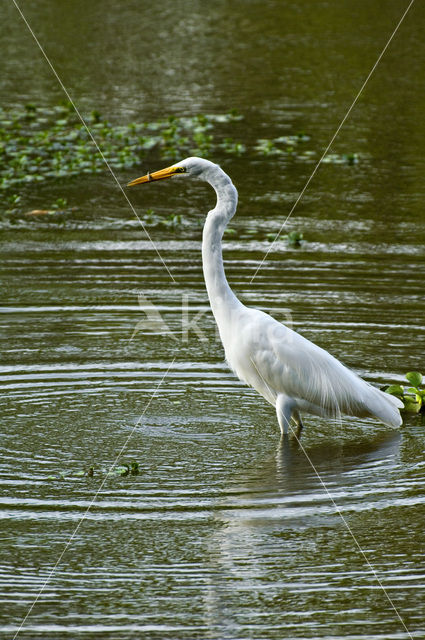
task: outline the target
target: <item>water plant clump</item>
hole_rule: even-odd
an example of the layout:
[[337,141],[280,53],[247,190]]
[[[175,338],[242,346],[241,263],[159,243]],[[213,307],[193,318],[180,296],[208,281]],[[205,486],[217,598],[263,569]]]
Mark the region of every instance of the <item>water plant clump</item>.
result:
[[258,139],[254,149],[261,155],[282,156],[294,156],[299,154],[299,145],[311,139],[310,137],[303,132],[299,132],[298,134],[282,136],[270,139]]
[[340,154],[336,153],[332,153],[327,155],[323,158],[322,163],[327,164],[339,164],[352,166],[358,164],[360,159],[358,153],[349,152],[351,153]]
[[129,476],[135,476],[140,474],[140,466],[139,462],[132,460],[132,461],[118,465],[109,470],[95,470],[93,466],[91,466],[87,469],[81,469],[69,472],[61,471],[54,475],[49,475],[46,480],[73,480],[84,477],[91,478],[95,476],[116,476],[114,477],[120,476],[124,477]]
[[[258,139],[249,147],[228,135],[234,133],[235,123],[243,119],[242,115],[233,110],[225,114],[199,114],[192,116],[173,117],[142,123],[115,124],[105,119],[99,111],[95,110],[85,116],[86,128],[69,102],[49,107],[29,103],[23,107],[0,109],[0,189],[6,193],[1,209],[5,214],[23,213],[21,197],[18,192],[23,186],[48,180],[105,172],[107,163],[112,170],[127,170],[136,166],[153,151],[163,160],[172,162],[189,155],[213,158],[224,154],[237,157],[249,152],[258,156],[278,156],[310,163],[316,152],[305,148],[310,137],[303,132],[269,139]],[[323,161],[350,164],[358,163],[358,154],[352,153],[341,156],[329,155]],[[63,210],[64,206],[58,205],[57,210]],[[100,150],[95,147],[93,137]],[[38,211],[51,211],[46,208]]]
[[[303,241],[303,233],[297,230],[293,230],[286,234],[279,235],[278,239],[285,240],[289,246],[294,247],[300,247]],[[270,242],[274,242],[277,238],[277,233],[267,233],[266,239]]]
[[180,228],[190,223],[180,214],[176,214],[172,213],[171,214],[163,215],[155,213],[153,209],[147,209],[145,214],[142,219],[143,223],[147,226],[154,228],[158,228],[173,229]]
[[[104,119],[98,111],[93,111],[86,118],[89,131],[80,120],[69,103],[48,107],[37,106],[31,103],[22,108],[5,110],[0,108],[0,189],[11,190],[19,186],[48,179],[104,172],[106,160],[112,169],[129,169],[139,164],[151,149],[156,148],[162,158],[173,160],[184,155],[208,156],[218,147],[215,137],[217,127],[237,121],[242,117],[234,111],[220,115],[198,115],[191,117],[172,117],[152,122],[116,125]],[[243,146],[236,142],[226,148],[227,152],[241,153]],[[95,149],[89,130],[95,139],[102,153]]]
[[[23,212],[25,217],[33,217],[54,216],[52,215],[60,216],[71,213],[77,210],[77,207],[73,207],[69,206],[66,198],[60,197],[47,208],[45,209],[35,209]],[[10,209],[6,212],[11,213],[18,213],[19,209]]]
[[296,247],[300,247],[303,240],[303,233],[295,230],[293,230],[288,233],[285,237],[289,245]]
[[89,468],[84,470],[80,469],[75,471],[65,472],[67,471],[58,471],[55,475],[51,475],[47,476],[47,480],[72,480],[78,478],[87,477],[92,478],[94,475],[94,467],[90,466]]
[[425,414],[425,388],[423,385],[423,377],[421,373],[414,371],[405,374],[407,384],[399,384],[387,385],[382,388],[384,391],[401,399],[405,408],[400,410],[403,412],[411,414],[416,414],[420,413]]
[[266,239],[267,241],[272,242],[276,240],[285,240],[290,247],[300,247],[304,239],[302,232],[295,230],[290,231],[286,234],[281,234],[270,232],[265,233],[264,230],[252,226],[246,227],[237,230],[232,227],[227,227],[224,232],[224,238],[230,238],[237,235],[239,239],[251,238],[252,239],[256,238],[262,240]]
[[114,467],[115,468],[106,474],[109,476],[121,476],[125,477],[130,475],[134,476],[140,473],[139,463],[135,461],[131,461],[130,463],[125,463],[121,465]]

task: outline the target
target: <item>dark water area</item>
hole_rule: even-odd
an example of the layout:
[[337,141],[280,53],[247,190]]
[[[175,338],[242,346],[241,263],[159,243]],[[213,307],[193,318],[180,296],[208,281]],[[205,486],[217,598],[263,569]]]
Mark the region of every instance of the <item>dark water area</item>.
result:
[[[306,415],[301,449],[293,440],[281,441],[273,407],[236,379],[226,365],[209,306],[201,268],[201,228],[206,213],[214,204],[214,193],[207,185],[177,179],[128,192],[137,214],[182,215],[182,225],[149,228],[154,248],[106,168],[104,174],[52,180],[20,189],[24,209],[43,209],[62,197],[75,209],[65,216],[1,218],[1,471],[0,638],[13,638],[38,594],[44,588],[17,638],[254,639],[311,638],[394,639],[425,638],[425,555],[424,535],[425,423],[409,417],[399,432],[374,421],[347,417],[334,422]],[[358,163],[323,163],[284,229],[304,233],[301,248],[278,240],[252,282],[254,273],[271,246],[266,234],[277,232],[408,4],[404,2],[206,2],[177,0],[173,3],[23,2],[19,5],[81,113],[98,110],[115,124],[237,109],[244,119],[233,123],[231,135],[248,149],[238,158],[222,152],[212,158],[230,174],[240,193],[239,207],[223,246],[228,281],[245,304],[268,311],[326,349],[375,385],[402,381],[407,370],[425,370],[425,232],[424,225],[425,165],[424,4],[415,2],[329,152],[358,155]],[[2,2],[0,77],[2,107],[11,107],[31,102],[50,107],[65,96],[12,2]],[[255,141],[306,132],[310,157],[256,153]],[[167,164],[154,150],[135,170],[117,171],[120,184]],[[119,462],[139,461],[139,476],[105,475],[119,454]],[[94,477],[75,475],[94,466]],[[64,479],[47,479],[64,471]]]

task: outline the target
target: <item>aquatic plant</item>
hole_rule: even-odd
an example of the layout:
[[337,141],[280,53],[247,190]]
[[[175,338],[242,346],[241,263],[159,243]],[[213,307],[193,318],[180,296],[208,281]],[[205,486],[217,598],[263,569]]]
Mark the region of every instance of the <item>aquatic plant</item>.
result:
[[52,209],[56,211],[62,210],[62,211],[67,209],[67,207],[68,203],[66,198],[61,198],[60,196],[52,205]]
[[[279,235],[279,239],[287,241],[288,245],[295,247],[300,247],[303,240],[303,233],[295,230],[291,230],[288,234]],[[267,233],[266,237],[268,241],[273,242],[276,238],[277,233]]]
[[[136,461],[130,461],[129,463],[125,463],[116,466],[110,470],[106,470],[96,471],[96,476],[130,476],[128,475],[135,476],[140,474],[140,464]],[[89,469],[72,471],[60,471],[55,475],[49,475],[46,480],[72,480],[78,478],[86,477],[90,478],[94,477],[95,473],[94,467],[90,465]]]
[[142,218],[143,223],[147,226],[155,228],[156,227],[169,229],[182,227],[187,223],[186,219],[180,214],[176,214],[172,213],[167,215],[156,214],[153,209],[147,209],[145,214]]
[[300,247],[303,240],[303,233],[295,230],[293,230],[288,233],[285,237],[288,243],[289,244],[296,247]]
[[[105,161],[95,148],[87,130],[79,119],[70,103],[65,103],[51,107],[38,106],[31,103],[22,108],[5,110],[0,108],[0,189],[10,189],[34,182],[41,182],[49,178],[67,177],[87,173],[98,173],[105,171]],[[151,149],[156,148],[161,157],[173,160],[184,155],[197,155],[206,156],[218,147],[214,134],[217,127],[240,120],[242,116],[234,111],[219,115],[198,115],[191,117],[172,117],[152,122],[116,125],[104,119],[98,111],[93,111],[85,119],[110,167],[114,169],[130,169],[139,163]],[[244,146],[234,142],[233,147],[228,145],[227,152],[240,153]]]
[[[99,111],[95,110],[85,116],[87,124],[101,151],[97,150],[87,129],[80,120],[71,103],[66,102],[53,106],[42,106],[29,103],[24,106],[7,109],[0,108],[0,190],[7,191],[0,210],[10,215],[23,212],[21,197],[16,191],[26,185],[53,179],[106,172],[105,159],[112,170],[127,170],[136,166],[153,151],[162,159],[172,162],[185,156],[219,157],[222,153],[238,157],[248,152],[263,156],[278,156],[309,162],[316,153],[305,148],[305,144],[311,138],[303,132],[269,139],[257,139],[251,148],[229,136],[234,131],[235,123],[243,119],[242,115],[233,110],[225,114],[199,114],[192,116],[172,116],[159,120],[141,123],[115,124],[105,119]],[[354,164],[358,161],[358,154],[351,153],[345,155],[329,154],[323,162]],[[59,201],[54,210],[65,210],[67,206]],[[35,211],[51,212],[53,208],[41,208]]]
[[233,138],[225,138],[223,142],[218,146],[222,149],[227,153],[232,155],[239,156],[246,152],[246,146],[240,142],[236,142]]
[[322,163],[327,164],[346,164],[351,166],[359,163],[359,154],[351,152],[344,154],[332,153],[327,155],[323,158]]
[[130,475],[134,476],[140,473],[139,463],[135,461],[131,461],[129,464],[125,463],[122,465],[117,466],[110,472],[106,475],[113,475],[126,476]]
[[[264,233],[264,230],[251,226],[237,230],[232,227],[227,227],[224,232],[224,237],[232,237],[237,235],[239,239],[248,238],[246,237],[254,238],[256,237],[261,240],[265,239],[270,242],[273,242],[276,238],[278,234],[275,232],[270,232]],[[285,240],[291,247],[300,247],[303,240],[303,233],[299,231],[293,230],[286,234],[279,235],[278,240]]]
[[298,154],[298,145],[311,139],[310,137],[303,132],[292,135],[281,136],[271,139],[259,139],[254,148],[259,154],[266,155],[283,155],[290,156]]
[[400,411],[413,414],[425,413],[425,389],[423,386],[423,377],[421,373],[414,371],[405,374],[405,377],[409,386],[400,384],[387,385],[382,388],[384,391],[401,399],[405,408]]
[[[49,216],[57,214],[63,214],[72,212],[78,209],[75,207],[71,207],[69,206],[66,198],[58,198],[55,202],[51,204],[48,208],[44,209],[36,209],[24,212],[25,217],[32,217]],[[19,213],[20,211],[16,208],[12,210],[7,210],[8,213]]]
[[70,471],[60,471],[55,475],[49,475],[46,480],[66,480],[84,477],[94,477],[94,469],[91,465],[87,470],[79,470],[68,472]]

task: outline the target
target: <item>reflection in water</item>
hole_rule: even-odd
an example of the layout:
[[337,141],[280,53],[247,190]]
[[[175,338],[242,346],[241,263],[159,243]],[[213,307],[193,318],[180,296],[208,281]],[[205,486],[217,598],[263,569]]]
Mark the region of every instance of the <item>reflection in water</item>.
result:
[[[356,592],[357,603],[352,615],[352,622],[360,633],[368,628],[363,619],[370,615],[370,604],[366,595],[358,597],[357,587],[359,578],[375,593],[374,598],[382,601],[382,608],[392,617],[391,609],[373,573],[367,565],[319,479],[318,474],[361,545],[366,552],[374,542],[374,529],[368,532],[368,540],[364,541],[361,521],[355,514],[365,512],[369,519],[377,509],[387,510],[389,504],[387,497],[390,491],[392,505],[398,495],[399,503],[409,504],[405,494],[408,486],[393,488],[394,473],[398,465],[401,437],[399,433],[382,432],[361,442],[342,445],[334,443],[309,446],[306,451],[309,461],[299,445],[289,437],[281,438],[273,464],[270,458],[260,467],[230,483],[216,518],[220,526],[215,527],[209,541],[212,576],[205,597],[205,604],[212,627],[219,626],[230,638],[237,628],[240,633],[246,628],[244,612],[235,609],[236,600],[251,611],[251,618],[263,618],[265,605],[275,629],[295,629],[304,624],[332,632],[338,628],[337,612],[352,607],[351,598]],[[399,568],[395,568],[392,580],[400,579]],[[371,564],[375,565],[375,558],[367,553]],[[324,623],[325,602],[328,619]],[[345,548],[343,559],[340,548]]]
[[281,437],[274,460],[267,460],[258,470],[258,467],[245,477],[238,477],[237,482],[231,484],[224,497],[220,518],[229,523],[233,519],[251,522],[257,519],[264,524],[282,516],[282,526],[293,518],[302,523],[302,516],[317,515],[319,506],[324,505],[326,514],[335,510],[331,503],[327,506],[329,498],[323,485],[325,485],[339,506],[344,510],[344,502],[349,498],[349,509],[355,508],[356,497],[361,503],[368,488],[376,496],[379,492],[373,481],[374,476],[381,476],[383,467],[388,472],[397,468],[401,438],[400,433],[379,433],[372,440],[344,445],[332,442],[304,447],[288,436]]
[[379,460],[395,460],[399,454],[401,436],[399,432],[392,432],[387,430],[363,442],[331,442],[304,447],[302,438],[298,441],[289,437],[281,439],[276,455],[276,482],[289,490],[297,490],[300,482],[302,487],[304,481],[313,477],[319,475],[326,484],[325,479],[334,474],[344,473],[370,465],[379,464]]

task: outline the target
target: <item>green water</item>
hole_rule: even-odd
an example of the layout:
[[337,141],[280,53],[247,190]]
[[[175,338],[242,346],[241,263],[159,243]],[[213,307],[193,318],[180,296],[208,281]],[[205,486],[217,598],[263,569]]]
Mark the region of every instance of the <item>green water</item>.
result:
[[[12,638],[78,525],[83,520],[17,637],[30,639],[67,638],[219,640],[305,638],[400,639],[409,637],[387,595],[413,638],[425,638],[424,501],[425,425],[411,417],[398,433],[374,421],[349,418],[333,423],[307,415],[302,443],[309,457],[292,442],[281,442],[273,408],[235,378],[227,368],[209,307],[201,270],[201,224],[215,197],[208,185],[175,180],[132,190],[129,196],[141,218],[151,208],[158,216],[181,215],[183,225],[148,229],[173,281],[109,173],[54,180],[21,189],[22,210],[43,209],[62,197],[76,210],[66,216],[2,218],[1,399],[2,462],[0,475],[2,535],[0,568],[1,638]],[[82,113],[97,109],[114,124],[237,109],[245,118],[234,123],[233,137],[248,148],[239,158],[222,152],[212,158],[230,173],[241,195],[233,233],[225,238],[224,256],[229,282],[245,303],[268,311],[333,353],[374,384],[401,381],[407,370],[424,370],[425,166],[424,5],[415,3],[334,144],[332,153],[359,155],[357,165],[328,163],[321,166],[286,227],[305,234],[300,249],[278,241],[252,283],[252,276],[271,245],[264,236],[278,230],[401,15],[406,2],[226,2],[120,3],[74,0],[70,3],[22,2],[22,10]],[[63,99],[62,91],[12,3],[2,3],[0,81],[3,107],[33,102],[49,106]],[[310,135],[311,160],[255,153],[256,141],[300,132]],[[105,478],[105,472],[125,445],[119,462],[139,461],[140,475]],[[120,183],[166,165],[154,150],[137,170],[117,172]],[[94,466],[94,477],[46,480],[62,471],[70,473]],[[161,323],[145,324],[153,308]],[[94,504],[85,512],[105,479]]]

